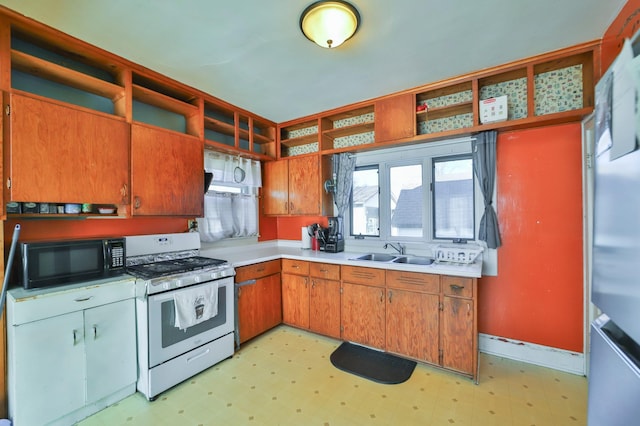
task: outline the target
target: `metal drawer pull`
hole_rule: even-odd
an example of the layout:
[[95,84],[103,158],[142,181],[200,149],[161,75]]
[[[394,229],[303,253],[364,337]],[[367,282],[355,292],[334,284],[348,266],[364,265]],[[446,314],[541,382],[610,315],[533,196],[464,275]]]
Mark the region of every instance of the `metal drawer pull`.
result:
[[320,272],[324,273],[328,273],[330,271],[326,269],[320,269]]
[[208,347],[203,353],[199,354],[187,359],[187,363],[189,363],[209,354],[210,350]]
[[380,295],[380,302],[383,302],[384,300],[384,290],[381,290]]
[[259,268],[258,267],[257,272],[262,272],[266,269],[263,267]]
[[94,336],[94,341],[97,337],[97,325],[94,324],[92,327]]
[[88,297],[73,299],[77,302],[82,302],[87,301],[93,298],[93,296],[88,296]]
[[72,332],[73,340],[73,345],[75,346],[77,342],[77,330],[74,329]]
[[235,284],[235,287],[240,287],[248,285],[252,285],[256,283],[256,279],[250,279],[252,280],[248,280],[241,282]]
[[466,287],[452,284],[451,286],[450,284],[450,288],[455,291],[463,290]]
[[389,290],[389,303],[393,302],[392,301],[392,292],[393,291]]

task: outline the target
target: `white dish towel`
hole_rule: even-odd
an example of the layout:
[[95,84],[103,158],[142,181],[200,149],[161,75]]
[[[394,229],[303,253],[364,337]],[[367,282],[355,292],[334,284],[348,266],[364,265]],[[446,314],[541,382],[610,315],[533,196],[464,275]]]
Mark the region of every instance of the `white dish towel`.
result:
[[175,327],[184,330],[194,325],[198,324],[216,316],[218,312],[218,284],[214,282],[204,285],[185,289],[175,292],[174,296],[175,316]]

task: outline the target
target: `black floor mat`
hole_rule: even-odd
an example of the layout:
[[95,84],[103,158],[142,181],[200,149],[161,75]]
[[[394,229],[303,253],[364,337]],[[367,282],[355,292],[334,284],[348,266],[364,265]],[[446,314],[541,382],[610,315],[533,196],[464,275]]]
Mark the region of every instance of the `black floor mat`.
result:
[[330,359],[333,365],[339,369],[382,384],[396,384],[401,383],[409,379],[416,365],[416,362],[408,360],[389,354],[346,342],[344,342],[331,354]]

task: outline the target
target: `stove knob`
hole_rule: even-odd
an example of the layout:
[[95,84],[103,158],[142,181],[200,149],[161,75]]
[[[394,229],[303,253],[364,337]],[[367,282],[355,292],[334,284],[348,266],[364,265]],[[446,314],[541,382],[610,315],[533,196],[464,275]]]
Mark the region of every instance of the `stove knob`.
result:
[[168,282],[166,282],[163,284],[163,288],[166,290],[170,289],[168,288],[170,287]]
[[174,281],[176,282],[175,283],[176,287],[181,287],[183,283],[182,284],[182,280],[178,279]]
[[195,275],[197,276],[194,276],[194,282],[199,283],[201,281],[201,277],[199,275]]

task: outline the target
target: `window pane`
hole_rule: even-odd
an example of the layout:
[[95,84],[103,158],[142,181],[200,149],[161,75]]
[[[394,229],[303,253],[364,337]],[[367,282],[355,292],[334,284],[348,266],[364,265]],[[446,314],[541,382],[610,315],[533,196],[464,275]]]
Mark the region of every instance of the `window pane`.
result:
[[472,158],[465,158],[433,160],[433,168],[434,189],[433,193],[434,211],[434,237],[448,239],[473,239],[475,234],[474,225],[474,195]]
[[422,166],[420,165],[405,166],[391,167],[389,171],[390,185],[390,196],[389,205],[391,213],[391,236],[402,237],[423,237],[422,221],[423,215]]
[[379,188],[378,167],[373,168],[357,168],[353,174],[353,184],[351,208],[351,235],[379,236]]

